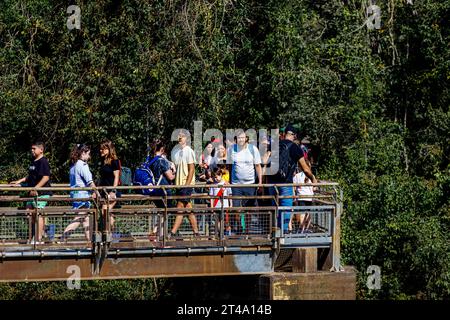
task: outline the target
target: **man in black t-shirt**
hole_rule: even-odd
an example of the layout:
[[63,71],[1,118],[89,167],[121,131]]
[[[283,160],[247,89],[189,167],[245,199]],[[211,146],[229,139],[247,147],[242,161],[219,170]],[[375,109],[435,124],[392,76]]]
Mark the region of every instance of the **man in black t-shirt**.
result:
[[[44,149],[45,147],[43,142],[38,141],[38,142],[32,144],[31,148],[31,152],[34,159],[30,164],[27,177],[11,182],[11,184],[20,185],[27,187],[50,187],[50,168],[48,160],[44,155]],[[52,195],[51,191],[43,191],[38,194],[38,192],[34,190],[29,192],[29,197],[35,197],[35,200],[27,202],[26,207],[31,210],[36,208],[41,209],[45,207],[47,203],[46,201],[37,201],[39,200],[48,198]],[[44,218],[39,216],[38,223],[38,234],[36,238],[37,241],[41,241],[44,231]],[[36,210],[32,216],[32,226],[34,227],[36,218]],[[35,236],[34,228],[33,229],[32,235]]]
[[[274,184],[293,183],[293,177],[297,165],[313,183],[317,183],[317,181],[305,160],[303,151],[300,146],[293,142],[295,139],[298,132],[290,123],[284,130],[284,140],[281,140],[279,144],[279,150],[278,159],[274,159],[274,161],[278,161],[279,169],[277,173],[268,177],[269,184]],[[290,218],[290,213],[287,211],[280,211],[277,218],[278,222],[278,226],[282,227],[285,234],[288,230],[288,226]],[[278,189],[280,196],[289,196],[293,197],[294,193],[294,187],[287,187],[279,186]],[[294,198],[284,198],[280,200],[280,206],[292,207]],[[272,195],[276,194],[275,188],[271,187],[268,192]]]

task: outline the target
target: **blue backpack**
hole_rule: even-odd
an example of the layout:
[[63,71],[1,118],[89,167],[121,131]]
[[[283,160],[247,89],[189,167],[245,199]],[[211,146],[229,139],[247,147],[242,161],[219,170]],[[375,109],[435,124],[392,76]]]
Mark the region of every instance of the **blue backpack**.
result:
[[[133,182],[133,185],[142,186],[154,186],[159,184],[159,182],[155,181],[155,177],[150,167],[154,162],[161,157],[157,156],[150,160],[150,157],[147,157],[146,161],[139,166],[135,171]],[[145,195],[152,195],[152,193],[159,189],[139,189],[138,192]]]

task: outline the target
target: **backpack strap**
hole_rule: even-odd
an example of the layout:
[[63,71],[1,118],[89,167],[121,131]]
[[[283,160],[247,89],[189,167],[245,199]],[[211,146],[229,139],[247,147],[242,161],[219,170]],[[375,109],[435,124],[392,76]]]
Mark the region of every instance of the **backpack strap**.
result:
[[[254,160],[255,156],[255,149],[256,147],[252,144],[248,143],[248,148]],[[233,148],[235,153],[239,152],[238,151],[237,148],[238,148],[237,144],[234,144]]]
[[252,155],[253,159],[253,164],[255,160],[255,149],[256,147],[252,144],[249,143],[248,145],[250,146],[250,151]]
[[148,158],[146,162],[145,162],[148,166],[149,167],[157,160],[162,157],[160,156],[155,156],[152,160],[148,161]]

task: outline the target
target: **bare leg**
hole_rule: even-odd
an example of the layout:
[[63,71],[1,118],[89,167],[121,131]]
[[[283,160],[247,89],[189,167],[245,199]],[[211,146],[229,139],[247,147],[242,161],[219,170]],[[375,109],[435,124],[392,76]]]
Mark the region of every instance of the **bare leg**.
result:
[[79,227],[81,223],[80,220],[84,219],[83,218],[83,217],[78,216],[66,227],[63,233],[63,237],[64,236],[69,232],[75,230]]
[[44,228],[44,217],[40,216],[38,218],[38,228],[39,232],[38,237],[38,241],[41,241],[45,231]]
[[[178,214],[175,219],[175,221],[171,231],[171,233],[175,234],[180,226],[182,222],[183,218],[183,214]],[[183,202],[179,201],[178,203],[177,201],[177,208],[184,208],[184,206]]]
[[307,229],[311,228],[310,227],[311,221],[311,217],[309,213],[307,213],[305,217],[306,230]]
[[310,227],[310,214],[308,213],[306,213],[302,215],[303,218],[301,224],[302,228],[302,232],[303,232]]
[[[115,220],[112,214],[110,214],[110,225],[111,229],[113,228]],[[109,210],[112,210],[114,207],[116,203],[116,201],[112,201],[114,202],[110,202],[109,206]],[[114,195],[115,197],[115,194]]]
[[89,221],[89,217],[85,217],[83,222],[83,226],[85,231],[85,233],[86,238],[89,242],[90,238]]
[[[106,215],[108,210],[108,206],[107,205],[103,205],[102,208],[102,214],[103,220],[105,224],[107,223],[106,219]],[[109,226],[109,230],[112,231],[112,226],[110,225],[111,221],[111,220],[108,222]],[[106,224],[105,227],[106,229]]]
[[288,226],[288,231],[292,231],[293,228],[292,225],[294,214],[291,214]]
[[294,230],[294,225],[298,226],[297,227],[296,230],[300,229],[301,225],[301,214],[293,214],[292,226],[292,230]]
[[[192,213],[190,213],[189,216],[189,220],[191,224],[194,234],[198,233],[198,227],[196,218],[194,214]],[[188,208],[192,208],[192,204],[189,202],[188,202],[185,207]]]
[[[38,216],[40,217],[38,217],[36,209],[30,209],[31,213],[32,212],[31,220],[32,226],[32,230],[34,227],[34,234],[32,234],[32,238],[34,235],[35,240],[37,241],[41,241],[44,233],[45,232],[44,227],[44,217]],[[36,225],[36,220],[37,222],[37,227]]]
[[29,226],[28,241],[31,241],[32,239],[35,235],[36,231],[34,230],[35,226],[35,210],[31,208],[27,207],[27,211],[28,211],[30,215],[28,219]]

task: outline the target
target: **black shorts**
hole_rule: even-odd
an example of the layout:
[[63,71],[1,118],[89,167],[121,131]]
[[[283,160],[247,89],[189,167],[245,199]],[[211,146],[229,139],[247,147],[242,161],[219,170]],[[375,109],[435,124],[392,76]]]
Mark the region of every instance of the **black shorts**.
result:
[[[194,188],[190,187],[186,188],[183,188],[177,189],[176,194],[178,196],[186,196],[190,197],[192,195]],[[187,203],[191,201],[193,199],[189,198],[185,198],[187,199],[177,199],[178,202],[182,202]]]

